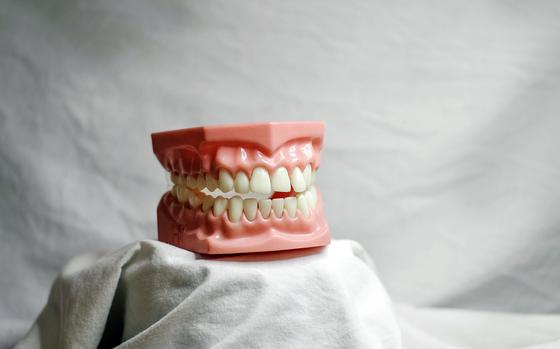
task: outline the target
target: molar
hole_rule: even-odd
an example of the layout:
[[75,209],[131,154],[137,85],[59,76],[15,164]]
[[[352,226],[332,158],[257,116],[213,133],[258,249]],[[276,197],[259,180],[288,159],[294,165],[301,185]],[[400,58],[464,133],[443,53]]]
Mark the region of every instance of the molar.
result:
[[181,203],[184,203],[188,201],[190,190],[185,187],[181,186],[177,186],[176,189],[177,200]]
[[211,174],[207,173],[206,176],[206,186],[209,191],[212,192],[216,190],[218,186],[218,182]]
[[197,187],[197,181],[196,177],[190,175],[186,177],[186,186],[191,189],[193,189]]

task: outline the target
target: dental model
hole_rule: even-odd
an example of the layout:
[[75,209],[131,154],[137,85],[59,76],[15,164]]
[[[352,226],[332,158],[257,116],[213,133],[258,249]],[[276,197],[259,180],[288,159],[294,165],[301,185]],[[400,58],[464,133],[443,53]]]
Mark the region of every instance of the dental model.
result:
[[324,125],[320,122],[272,122],[266,123],[199,127],[151,134],[154,153],[161,164],[169,173],[174,187],[161,198],[157,211],[159,240],[200,254],[229,254],[289,250],[327,245],[330,241],[327,223],[324,217],[321,196],[314,184],[316,172],[320,162]]

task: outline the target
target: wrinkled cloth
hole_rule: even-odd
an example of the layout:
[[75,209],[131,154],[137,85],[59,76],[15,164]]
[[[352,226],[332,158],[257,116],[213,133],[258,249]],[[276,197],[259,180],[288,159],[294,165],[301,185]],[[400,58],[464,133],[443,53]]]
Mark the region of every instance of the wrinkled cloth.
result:
[[100,257],[94,254],[87,254],[74,258],[63,270],[52,287],[48,303],[29,332],[16,348],[80,348],[113,347],[120,344],[119,348],[356,348],[400,348],[400,335],[389,298],[372,268],[372,264],[361,246],[351,241],[335,241],[319,253],[306,256],[274,261],[232,261],[197,259],[193,253],[159,242],[146,240],[128,246],[112,254]]

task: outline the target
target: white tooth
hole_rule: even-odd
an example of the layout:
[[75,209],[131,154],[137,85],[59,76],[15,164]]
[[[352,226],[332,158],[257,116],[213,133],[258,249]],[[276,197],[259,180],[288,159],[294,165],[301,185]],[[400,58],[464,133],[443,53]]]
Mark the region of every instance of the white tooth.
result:
[[173,184],[179,184],[180,176],[176,174],[174,174],[172,173],[170,178]]
[[271,199],[265,199],[263,200],[259,200],[258,204],[261,215],[264,219],[267,219],[269,217],[271,209]]
[[290,192],[291,188],[290,185],[290,181],[287,169],[284,167],[280,167],[274,171],[271,177],[271,186],[273,191],[280,192]]
[[217,181],[211,174],[207,173],[206,176],[206,186],[208,190],[212,192],[215,191],[218,186],[218,182]]
[[243,200],[243,210],[246,217],[249,221],[253,221],[255,219],[257,211],[257,200],[252,198],[251,199],[247,199]]
[[301,171],[298,167],[295,167],[292,172],[291,179],[291,183],[293,188],[295,192],[303,192],[306,188],[305,180]]
[[197,178],[197,188],[201,190],[205,188],[206,187],[206,183],[205,176],[204,174],[200,174]]
[[249,179],[245,173],[241,171],[242,172],[238,172],[235,178],[234,185],[235,191],[238,193],[248,193],[249,191]]
[[284,199],[284,207],[286,210],[288,214],[288,216],[294,218],[296,215],[297,203],[297,199],[294,197],[288,197]]
[[205,195],[205,196],[202,203],[202,210],[203,212],[207,212],[212,206],[214,202],[215,199],[210,195]]
[[228,203],[228,200],[222,196],[219,196],[215,199],[213,207],[213,212],[214,216],[218,217],[219,216],[224,212],[227,207]]
[[271,184],[269,175],[266,169],[258,167],[253,170],[250,182],[250,187],[253,192],[265,194],[269,194],[271,191]]
[[196,188],[197,184],[197,182],[196,177],[188,175],[186,179],[186,186],[191,189],[192,189]]
[[277,218],[281,218],[284,206],[284,199],[280,198],[276,198],[278,199],[272,199],[272,209]]
[[178,184],[183,186],[187,186],[187,176],[178,176]]
[[308,164],[305,168],[303,172],[303,176],[305,181],[306,187],[307,188],[311,185],[312,177],[312,172],[311,165]]
[[307,201],[304,195],[301,194],[297,196],[297,208],[302,212],[304,217],[308,217],[309,215],[309,210],[308,206]]
[[179,202],[183,203],[187,202],[189,198],[190,190],[185,187],[181,186],[178,186],[176,190],[177,198]]
[[312,209],[315,207],[315,202],[313,196],[309,190],[307,190],[303,195],[304,195],[307,201],[308,206],[311,210]]
[[243,201],[240,196],[234,196],[228,200],[228,217],[231,222],[238,222],[240,219],[243,212]]
[[316,177],[316,170],[313,170],[312,172],[311,181],[311,185],[315,183]]
[[192,208],[196,208],[201,205],[202,201],[202,200],[197,194],[193,193],[191,193],[191,195],[189,197],[189,203]]
[[177,191],[179,187],[178,185],[174,185],[171,189],[170,192],[172,196],[177,197]]
[[220,190],[225,193],[231,191],[233,188],[233,184],[234,182],[232,177],[227,170],[221,169],[219,172],[219,177],[218,181]]
[[318,198],[317,196],[317,192],[315,186],[313,186],[308,189],[310,190],[308,190],[311,195],[313,200],[313,204],[312,206],[314,209],[317,203]]

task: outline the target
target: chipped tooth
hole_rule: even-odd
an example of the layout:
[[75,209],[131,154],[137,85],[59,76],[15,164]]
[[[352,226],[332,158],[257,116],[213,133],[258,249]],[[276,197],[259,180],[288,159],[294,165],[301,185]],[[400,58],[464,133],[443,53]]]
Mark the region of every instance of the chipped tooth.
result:
[[284,206],[284,199],[280,198],[276,198],[278,199],[272,199],[272,209],[276,217],[281,218]]
[[186,186],[191,189],[192,189],[196,188],[197,184],[197,182],[196,177],[188,175],[186,179]]
[[176,190],[177,198],[178,201],[182,203],[183,203],[187,202],[189,198],[190,190],[185,187],[181,186],[178,186]]
[[309,190],[307,190],[303,195],[304,195],[306,200],[307,200],[308,207],[311,209],[315,208],[315,202],[313,196]]
[[230,191],[234,188],[233,187],[234,182],[232,177],[228,171],[223,169],[222,168],[219,172],[219,177],[218,182],[220,190],[225,193]]
[[286,210],[289,217],[294,218],[296,215],[297,203],[297,199],[294,197],[288,197],[284,199],[284,207]]
[[291,179],[291,183],[293,188],[295,192],[303,192],[306,188],[305,180],[301,171],[298,167],[295,167],[292,172]]
[[309,215],[309,208],[307,204],[307,201],[304,195],[301,194],[297,196],[297,207],[302,213],[304,217],[308,217]]
[[202,203],[202,210],[203,212],[207,212],[212,206],[215,200],[211,195],[205,195],[203,200]]
[[238,172],[235,178],[234,185],[235,191],[238,193],[248,193],[249,191],[249,179],[247,175],[243,172],[241,171],[239,172]]
[[261,213],[261,216],[265,219],[267,219],[269,217],[271,209],[272,200],[270,199],[266,199],[262,200],[259,200],[258,202],[258,206]]
[[271,177],[271,186],[273,191],[278,192],[290,192],[291,188],[290,184],[290,180],[287,169],[284,167],[280,167],[275,170]]
[[206,176],[206,188],[211,192],[215,191],[217,189],[218,185],[218,181],[209,173],[207,173]]
[[241,197],[239,196],[234,196],[228,200],[228,217],[231,222],[238,222],[240,219],[243,212],[243,201]]
[[249,221],[253,221],[255,219],[257,211],[257,200],[253,198],[249,199],[247,199],[243,200],[243,210],[246,217]]
[[305,168],[303,172],[303,176],[305,181],[306,187],[307,188],[311,185],[312,177],[312,171],[311,166],[309,163]]
[[265,194],[269,194],[271,191],[271,184],[269,175],[266,169],[258,167],[253,170],[250,182],[250,187],[253,192]]
[[214,202],[213,209],[213,215],[217,217],[223,214],[228,205],[228,200],[222,196],[218,196],[215,200]]
[[200,206],[202,204],[202,200],[196,193],[192,192],[191,193],[189,197],[189,203],[192,208],[196,208]]
[[204,174],[199,174],[197,178],[197,188],[201,190],[205,188],[206,187],[206,183],[205,176]]

